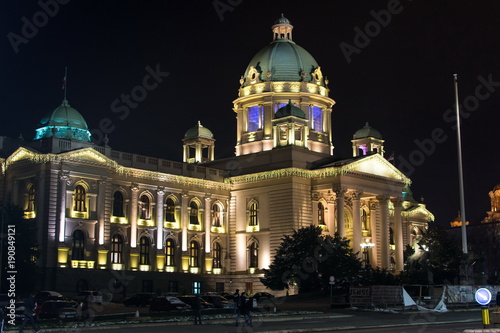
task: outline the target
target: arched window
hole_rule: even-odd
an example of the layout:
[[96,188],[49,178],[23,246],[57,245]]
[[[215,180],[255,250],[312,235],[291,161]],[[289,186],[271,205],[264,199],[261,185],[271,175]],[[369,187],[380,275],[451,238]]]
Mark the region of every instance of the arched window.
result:
[[77,185],[75,188],[74,195],[74,211],[81,212],[85,212],[87,211],[86,204],[86,192],[85,188],[81,185]]
[[26,188],[24,207],[24,218],[28,219],[33,218],[35,218],[35,188],[33,184],[29,183]]
[[122,236],[118,234],[117,234],[112,237],[111,244],[111,263],[116,264],[122,264],[123,262],[123,249],[124,241]]
[[72,258],[72,260],[84,260],[85,258],[85,236],[83,231],[81,230],[75,230],[73,234]]
[[213,246],[213,268],[222,268],[222,248],[220,244],[221,243],[216,242]]
[[116,191],[114,192],[113,201],[113,214],[111,215],[118,217],[124,217],[124,199],[123,195],[121,191]]
[[258,206],[256,202],[255,201],[251,203],[249,209],[249,226],[257,226],[258,224]]
[[252,268],[257,268],[258,266],[258,246],[256,242],[255,241],[251,243],[249,249],[249,267]]
[[193,202],[190,203],[190,224],[199,225],[199,221],[198,214],[199,212],[197,203],[193,201]]
[[168,222],[176,222],[175,215],[175,203],[173,199],[171,198],[167,198],[165,208],[165,221]]
[[214,204],[212,207],[212,226],[215,227],[221,227],[220,214],[220,207],[218,204]]
[[199,245],[196,241],[192,241],[190,242],[189,255],[189,266],[192,267],[199,267]]
[[150,265],[150,241],[148,237],[144,236],[140,238],[140,244],[139,253],[140,251],[139,260],[139,264],[142,265]]
[[151,211],[150,198],[146,195],[142,195],[140,198],[139,203],[140,215],[140,219],[144,219],[147,220],[151,219]]
[[322,202],[319,202],[318,205],[318,225],[320,226],[324,226],[325,224],[325,210],[324,206]]
[[165,244],[165,265],[168,266],[174,266],[175,264],[175,244],[173,240],[168,238]]

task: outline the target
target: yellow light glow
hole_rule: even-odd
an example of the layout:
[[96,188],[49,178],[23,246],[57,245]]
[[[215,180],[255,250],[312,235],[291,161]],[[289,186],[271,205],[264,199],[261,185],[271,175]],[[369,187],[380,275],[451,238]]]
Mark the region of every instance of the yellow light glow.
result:
[[153,227],[155,226],[155,224],[154,220],[150,219],[138,219],[137,223],[139,227],[140,226]]
[[164,222],[164,228],[171,229],[180,229],[180,223],[178,222]]
[[151,270],[151,266],[149,265],[140,265],[139,267],[139,271],[149,271]]
[[66,265],[67,264],[69,248],[67,247],[59,247],[58,250],[58,262],[62,268],[61,264],[62,265]]
[[190,273],[194,274],[198,274],[200,272],[200,268],[198,267],[190,267],[189,270]]
[[183,272],[187,273],[188,271],[189,273],[189,256],[182,256],[182,268]]
[[256,268],[252,267],[251,266],[248,270],[249,273],[251,274],[255,274]]
[[136,270],[138,269],[139,261],[139,253],[130,253],[130,266],[132,270]]
[[188,229],[194,231],[200,231],[202,230],[201,225],[189,224]]
[[225,233],[225,231],[224,227],[211,227],[211,232],[216,233]]
[[257,226],[247,226],[246,228],[246,232],[258,232],[260,229],[259,225],[255,225]]
[[214,268],[213,270],[213,274],[218,275],[222,274],[222,268]]
[[36,217],[36,212],[34,211],[25,211],[23,217],[25,219],[32,219]]
[[124,265],[123,264],[113,263],[111,266],[112,270],[122,270],[124,269]]
[[158,271],[163,271],[165,266],[165,259],[166,255],[164,254],[158,254],[156,255],[157,263],[157,267]]
[[210,274],[211,272],[212,274],[213,260],[212,258],[207,256],[205,259],[205,266],[206,272]]
[[128,221],[126,217],[121,217],[111,216],[110,222],[113,223],[124,224],[128,224]]
[[98,264],[101,266],[105,266],[107,263],[107,255],[109,251],[110,250],[98,250]]
[[171,272],[171,273],[175,272],[175,266],[166,266],[165,271],[167,272]]

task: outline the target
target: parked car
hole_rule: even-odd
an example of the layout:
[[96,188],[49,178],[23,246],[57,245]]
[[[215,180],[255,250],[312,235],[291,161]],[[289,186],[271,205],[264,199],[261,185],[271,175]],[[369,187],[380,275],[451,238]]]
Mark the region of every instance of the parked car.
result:
[[74,301],[64,300],[49,300],[44,302],[39,313],[39,318],[56,318],[60,319],[73,318],[77,318],[77,312],[76,308],[78,303]]
[[189,305],[183,302],[176,297],[172,296],[163,296],[159,297],[152,298],[149,309],[150,312],[157,311],[170,311],[175,310],[179,311],[190,310],[191,308]]
[[83,291],[79,293],[76,297],[76,300],[80,302],[84,302],[85,300],[90,303],[94,303],[101,304],[103,301],[103,294],[98,291],[94,291],[86,290],[88,291]]
[[218,294],[208,294],[200,296],[204,299],[204,300],[212,304],[216,308],[226,308],[226,309],[230,308],[234,308],[234,302],[226,299],[220,295]]
[[152,299],[156,297],[156,293],[138,293],[124,300],[123,303],[126,306],[144,306],[149,305]]
[[[186,295],[182,296],[179,296],[178,299],[187,304],[190,306],[192,306],[196,296],[194,295]],[[210,303],[205,300],[201,297],[200,298],[200,303],[202,307],[202,308],[206,309],[210,308],[214,308],[213,304]]]
[[267,292],[256,292],[252,297],[258,301],[262,299],[262,300],[267,299],[271,299],[275,297],[275,296]]

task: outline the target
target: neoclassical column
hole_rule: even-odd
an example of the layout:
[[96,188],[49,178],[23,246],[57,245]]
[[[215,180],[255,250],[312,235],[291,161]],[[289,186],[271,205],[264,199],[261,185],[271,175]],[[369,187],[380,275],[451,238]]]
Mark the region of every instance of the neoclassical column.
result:
[[67,185],[69,178],[69,171],[61,171],[59,177],[59,205],[60,203],[59,210],[59,230],[58,239],[60,243],[65,243],[66,217],[66,198],[67,194],[66,193]]
[[336,198],[336,203],[337,225],[337,231],[340,236],[341,237],[345,237],[345,226],[344,209],[345,199],[344,194],[347,192],[346,189],[337,189],[335,190]]
[[131,194],[130,217],[131,232],[130,237],[130,244],[131,248],[135,249],[137,246],[137,225],[138,211],[137,213],[138,207],[138,195],[139,189],[138,184],[134,183],[132,183],[131,188]]
[[371,243],[375,244],[374,248],[367,250],[369,251],[370,261],[371,266],[374,267],[380,266],[379,260],[377,255],[380,251],[379,237],[377,227],[377,209],[379,209],[379,205],[378,201],[370,200],[369,206],[370,210],[370,225]]
[[361,222],[360,203],[360,199],[363,193],[359,191],[353,191],[351,194],[352,201],[353,221],[353,253],[359,253],[360,257],[362,254],[360,245],[362,241],[362,229]]
[[187,251],[188,247],[187,247],[188,218],[188,212],[187,205],[189,196],[186,191],[181,194],[181,212],[182,234],[182,250],[183,252]]
[[101,177],[98,184],[98,194],[97,203],[98,225],[98,245],[104,245],[105,231],[105,208],[106,192],[106,188],[107,180],[105,177]]
[[157,191],[156,213],[157,229],[157,240],[156,244],[157,246],[157,250],[162,250],[163,248],[163,231],[164,209],[164,199],[165,191],[163,186],[158,186]]
[[210,237],[211,233],[211,201],[212,203],[211,195],[207,193],[205,196],[205,248],[205,253],[209,254],[211,251],[211,245],[210,241],[211,241]]
[[394,232],[395,250],[396,272],[402,271],[404,268],[404,259],[403,254],[404,248],[403,239],[402,216],[401,217],[402,209],[402,198],[396,198],[392,200],[394,207]]
[[335,226],[335,199],[329,198],[327,201],[327,212],[326,216],[327,222],[327,227],[331,235],[334,235],[336,231]]
[[379,241],[380,246],[381,260],[380,264],[381,268],[389,268],[389,234],[388,211],[388,207],[389,195],[381,195],[376,197],[379,202],[380,206],[380,215],[381,219],[380,223],[381,227],[380,242]]

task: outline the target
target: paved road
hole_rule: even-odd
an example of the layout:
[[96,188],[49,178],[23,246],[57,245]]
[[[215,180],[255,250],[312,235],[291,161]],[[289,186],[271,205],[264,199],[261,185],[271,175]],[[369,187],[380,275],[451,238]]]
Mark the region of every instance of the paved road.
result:
[[271,333],[279,333],[292,332],[296,333],[307,332],[334,332],[338,331],[353,332],[399,332],[403,333],[460,332],[467,328],[482,328],[480,311],[462,311],[442,313],[399,313],[367,312],[348,310],[339,310],[334,313],[322,315],[300,315],[272,318],[268,317],[260,318],[254,318],[254,327],[235,327],[231,319],[211,320],[205,321],[206,325],[200,326],[193,325],[189,322],[179,323],[122,324],[106,328],[101,327],[97,328],[92,327],[75,329],[68,328],[59,330],[49,330],[53,332],[67,332],[96,333],[96,329],[112,333],[172,332],[179,333],[241,333],[248,332]]

